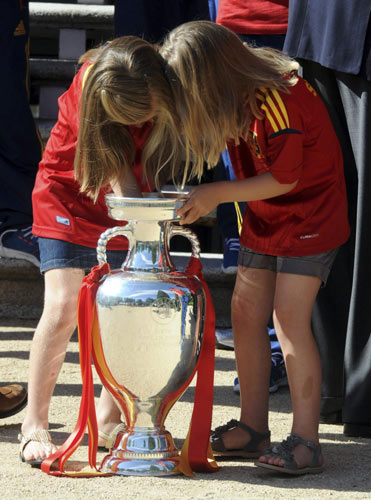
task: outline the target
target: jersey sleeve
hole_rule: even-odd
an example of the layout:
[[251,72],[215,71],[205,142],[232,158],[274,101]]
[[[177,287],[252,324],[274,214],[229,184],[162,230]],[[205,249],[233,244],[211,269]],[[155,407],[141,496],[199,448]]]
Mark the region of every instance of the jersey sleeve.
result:
[[290,95],[286,93],[284,97],[276,90],[264,91],[264,101],[261,106],[261,110],[264,116],[263,122],[266,141],[266,166],[268,170],[279,183],[284,184],[290,184],[300,179],[303,163],[303,121],[296,102],[290,102]]

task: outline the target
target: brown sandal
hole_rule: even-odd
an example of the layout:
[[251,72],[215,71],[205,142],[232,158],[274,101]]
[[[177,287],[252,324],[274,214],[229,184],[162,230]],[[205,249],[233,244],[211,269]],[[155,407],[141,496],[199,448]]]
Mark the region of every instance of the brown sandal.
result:
[[[258,446],[261,442],[270,438],[270,432],[262,433],[256,431],[247,425],[239,421],[233,419],[226,424],[215,429],[211,434],[211,444],[214,456],[225,457],[259,458],[263,450],[258,450]],[[224,444],[222,436],[224,433],[236,427],[240,427],[245,430],[250,434],[250,440],[242,449],[227,449]]]

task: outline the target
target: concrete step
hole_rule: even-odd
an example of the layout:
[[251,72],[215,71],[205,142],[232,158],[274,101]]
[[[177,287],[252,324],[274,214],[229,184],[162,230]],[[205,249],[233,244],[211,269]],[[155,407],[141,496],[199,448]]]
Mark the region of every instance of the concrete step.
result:
[[30,72],[30,76],[34,84],[44,84],[48,83],[69,85],[75,75],[77,67],[77,61],[75,60],[48,58],[38,58],[30,57],[29,62]]
[[31,37],[46,30],[50,33],[56,29],[55,33],[62,28],[90,30],[94,29],[101,32],[106,31],[113,34],[113,25],[114,5],[93,5],[64,3],[44,2],[31,2],[29,4]]
[[[17,259],[0,258],[0,318],[37,319],[41,316],[43,306],[44,288],[44,280],[40,274],[39,269],[26,261]],[[226,274],[221,271],[222,254],[201,254],[201,260],[203,267],[203,272],[212,296],[216,313],[216,327],[221,328],[230,328],[231,324],[230,315],[230,305],[235,279],[235,275]],[[173,261],[178,270],[182,270],[188,265],[190,253],[173,252],[172,257]]]
[[31,90],[31,103],[35,112],[34,117],[49,120],[56,120],[58,112],[57,99],[69,86],[75,73],[78,59],[85,51],[105,41],[113,38],[114,32],[113,22],[114,10],[114,5],[87,5],[75,3],[30,2],[30,68]]

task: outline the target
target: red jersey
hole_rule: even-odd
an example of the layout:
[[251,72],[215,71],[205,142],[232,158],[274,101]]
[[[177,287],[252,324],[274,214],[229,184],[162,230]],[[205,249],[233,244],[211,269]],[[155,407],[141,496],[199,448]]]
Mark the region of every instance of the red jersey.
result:
[[288,6],[289,0],[219,0],[218,10],[216,22],[228,28],[238,34],[262,35],[285,34],[287,30],[288,18]]
[[254,120],[248,132],[248,141],[241,140],[239,145],[229,144],[228,148],[237,179],[245,178],[270,172],[277,181],[284,184],[290,184],[298,181],[295,189],[286,194],[265,200],[248,202],[245,213],[240,241],[244,245],[260,253],[282,256],[302,256],[326,252],[342,244],[347,240],[350,231],[347,214],[347,202],[341,150],[325,106],[316,92],[305,80],[299,78],[298,83],[290,89],[290,94],[262,88],[257,94],[263,118]]
[[[58,99],[59,109],[58,120],[52,130],[41,162],[40,162],[32,197],[34,222],[33,227],[33,233],[38,236],[48,238],[58,239],[89,247],[95,247],[100,235],[108,228],[119,225],[125,225],[126,221],[116,221],[109,217],[104,197],[112,189],[108,187],[100,191],[96,204],[87,196],[79,192],[80,186],[74,176],[74,162],[79,124],[79,103],[82,91],[84,74],[90,63],[85,63],[75,77],[69,89]],[[140,162],[141,150],[150,130],[150,126],[146,125],[141,128],[129,127],[132,136],[137,149],[136,159],[133,168],[134,172],[142,191],[150,191],[149,186],[143,183],[142,170]],[[122,237],[115,237],[109,242],[108,249],[127,249],[127,239]]]

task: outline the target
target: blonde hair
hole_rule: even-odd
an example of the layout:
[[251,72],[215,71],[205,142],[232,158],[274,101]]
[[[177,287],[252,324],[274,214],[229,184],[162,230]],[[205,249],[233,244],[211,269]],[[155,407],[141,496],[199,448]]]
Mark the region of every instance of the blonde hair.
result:
[[227,140],[234,139],[238,142],[240,137],[246,138],[250,121],[255,118],[262,118],[256,98],[256,91],[260,88],[269,88],[287,92],[289,87],[295,84],[297,80],[296,73],[299,66],[297,62],[289,59],[279,51],[268,48],[254,48],[241,42],[237,35],[225,27],[206,21],[194,21],[182,25],[173,30],[165,40],[160,52],[179,80],[173,83],[174,91],[177,95],[177,108],[182,124],[185,138],[186,158],[186,168],[190,170],[191,175],[201,176],[205,160],[210,168],[217,164],[221,152],[225,149]]
[[135,160],[136,148],[127,126],[139,126],[149,120],[153,119],[152,127],[142,151],[141,161],[145,179],[158,187],[164,180],[176,175],[182,156],[182,149],[172,91],[165,74],[165,63],[155,47],[138,37],[129,36],[116,39],[105,46],[86,53],[79,62],[89,60],[92,64],[86,78],[81,99],[81,108],[80,123],[75,161],[75,175],[81,186],[81,190],[96,200],[100,189],[110,182],[119,178],[123,179]]

